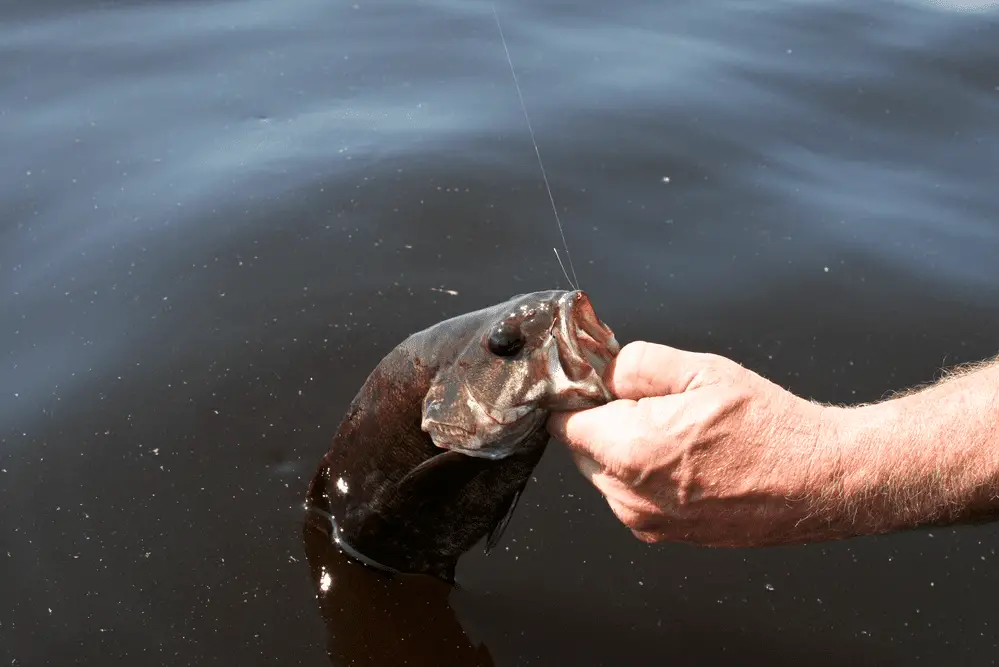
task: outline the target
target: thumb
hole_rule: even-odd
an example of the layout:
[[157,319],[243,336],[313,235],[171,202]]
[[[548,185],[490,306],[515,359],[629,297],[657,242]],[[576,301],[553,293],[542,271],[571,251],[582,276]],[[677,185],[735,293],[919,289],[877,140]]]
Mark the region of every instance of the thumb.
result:
[[712,356],[707,354],[691,352],[659,344],[636,340],[624,346],[605,372],[605,379],[611,392],[619,399],[632,399],[681,393],[705,382],[705,372],[713,369]]

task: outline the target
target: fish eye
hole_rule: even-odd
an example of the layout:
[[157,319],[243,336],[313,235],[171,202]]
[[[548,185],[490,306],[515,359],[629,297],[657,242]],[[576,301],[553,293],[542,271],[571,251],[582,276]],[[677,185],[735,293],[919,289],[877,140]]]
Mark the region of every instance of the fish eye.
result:
[[504,323],[492,331],[487,340],[487,346],[490,352],[495,355],[501,357],[510,357],[514,356],[522,350],[526,342],[523,334],[518,326],[508,323]]

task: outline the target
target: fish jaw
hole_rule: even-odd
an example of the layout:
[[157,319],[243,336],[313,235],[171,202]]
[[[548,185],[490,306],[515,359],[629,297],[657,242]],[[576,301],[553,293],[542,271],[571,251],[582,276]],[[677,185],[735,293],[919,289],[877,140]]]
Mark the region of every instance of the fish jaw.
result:
[[[465,384],[458,389],[461,395],[451,399],[461,401],[467,409],[456,412],[446,404],[447,397],[431,391],[425,399],[421,429],[429,435],[437,447],[481,458],[500,459],[519,451],[521,443],[538,430],[547,416],[547,412],[540,412],[535,405],[519,405],[501,412],[484,405],[477,400]],[[465,419],[455,419],[455,414],[464,415]]]
[[553,329],[554,345],[549,348],[548,370],[553,385],[546,400],[542,403],[548,410],[563,411],[583,409],[598,406],[614,398],[604,381],[603,375],[607,367],[620,351],[620,346],[612,330],[599,320],[586,293],[578,290],[563,295],[559,300],[558,316]]

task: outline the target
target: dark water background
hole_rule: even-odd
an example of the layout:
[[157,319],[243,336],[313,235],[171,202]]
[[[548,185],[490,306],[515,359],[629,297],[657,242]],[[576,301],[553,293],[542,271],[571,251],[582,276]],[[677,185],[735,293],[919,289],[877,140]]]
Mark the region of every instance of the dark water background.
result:
[[[301,495],[351,396],[379,358],[407,334],[449,316],[528,291],[566,285],[551,249],[560,242],[488,2],[423,2],[14,0],[0,10],[0,665],[323,665],[325,636],[301,544]],[[941,365],[985,358],[999,346],[999,10],[964,11],[927,2],[567,2],[522,0],[498,6],[583,286],[622,341],[642,338],[729,355],[799,393],[823,401],[864,401],[934,377]],[[747,551],[642,544],[631,538],[556,446],[542,462],[497,553],[465,557],[452,603],[459,619],[500,665],[779,664],[990,665],[999,655],[999,527],[968,527],[802,547]]]

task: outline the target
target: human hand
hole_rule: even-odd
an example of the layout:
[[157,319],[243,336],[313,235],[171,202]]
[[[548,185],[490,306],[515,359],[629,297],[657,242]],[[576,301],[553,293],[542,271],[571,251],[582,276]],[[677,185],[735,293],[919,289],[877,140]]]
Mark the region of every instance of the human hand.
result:
[[824,515],[837,479],[838,453],[827,433],[834,408],[818,405],[796,396],[732,361],[715,355],[688,352],[644,342],[626,344],[604,375],[611,391],[619,400],[580,412],[552,414],[547,425],[552,435],[568,445],[580,470],[606,498],[613,512],[638,538],[652,543],[660,540],[685,541],[714,546],[757,546],[808,541],[838,536],[844,529],[831,525]]

